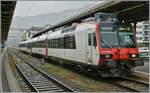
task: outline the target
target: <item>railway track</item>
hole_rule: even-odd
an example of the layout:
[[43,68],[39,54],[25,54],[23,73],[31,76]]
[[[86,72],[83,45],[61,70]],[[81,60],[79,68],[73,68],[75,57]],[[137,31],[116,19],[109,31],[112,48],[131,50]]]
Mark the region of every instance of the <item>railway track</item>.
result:
[[113,84],[126,89],[130,91],[137,92],[149,92],[149,84],[142,81],[136,80],[132,78],[126,77],[122,77],[115,79],[110,82],[113,83]]
[[[31,64],[27,62],[26,61],[26,60],[19,55],[14,52],[13,52],[14,55],[12,56],[12,55],[9,51],[9,56],[14,63],[18,71],[19,71],[26,83],[30,88],[32,92],[42,92],[46,91],[51,92],[73,92],[73,89],[72,89],[58,81],[52,77],[42,71]],[[18,61],[16,62],[13,60],[13,56],[15,55],[16,56],[18,57]],[[30,90],[29,91],[28,87],[26,91],[29,92]],[[24,84],[23,87],[24,85],[26,89],[26,87]]]
[[119,78],[115,78],[111,79],[113,78],[106,80],[106,78],[99,79],[115,85],[124,89],[129,90],[127,91],[138,92],[149,92],[149,84],[139,80],[135,80],[134,78],[125,77],[121,77]]

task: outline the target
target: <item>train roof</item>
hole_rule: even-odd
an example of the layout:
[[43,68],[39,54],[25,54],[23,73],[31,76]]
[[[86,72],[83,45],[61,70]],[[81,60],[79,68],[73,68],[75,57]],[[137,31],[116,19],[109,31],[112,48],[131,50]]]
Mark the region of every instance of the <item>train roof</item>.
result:
[[66,28],[57,30],[53,32],[54,31],[48,31],[50,32],[41,35],[37,37],[35,37],[31,39],[24,41],[20,42],[19,44],[29,43],[34,42],[45,40],[46,38],[51,39],[49,38],[54,38],[61,37],[62,35],[62,38],[65,34],[69,34],[77,32],[75,31],[80,31],[90,28],[95,28],[96,26],[96,22],[85,22],[78,24],[77,25],[72,27],[75,27],[74,31],[69,31],[63,32],[64,29],[66,29]]
[[20,42],[19,44],[22,44],[34,42],[41,41],[46,39],[46,34],[43,34],[39,36],[25,41]]

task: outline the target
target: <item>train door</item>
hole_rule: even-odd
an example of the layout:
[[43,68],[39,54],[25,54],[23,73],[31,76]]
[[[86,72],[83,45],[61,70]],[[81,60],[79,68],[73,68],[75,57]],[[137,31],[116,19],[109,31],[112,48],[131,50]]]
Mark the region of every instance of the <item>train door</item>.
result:
[[87,40],[86,38],[87,42],[87,44],[86,47],[87,45],[86,50],[86,60],[87,64],[92,64],[92,34],[90,30],[88,33],[87,31]]
[[86,38],[87,42],[87,43],[86,47],[87,45],[86,50],[86,62],[89,64],[93,64],[94,65],[96,61],[96,57],[97,53],[96,51],[97,47],[96,40],[95,30],[93,29],[89,29],[89,31],[87,31],[87,40]]
[[[92,41],[91,39],[92,43],[92,46],[91,44],[92,50],[92,62],[93,64],[97,64],[97,62],[99,58],[97,50],[97,44],[96,39],[96,35],[95,30],[92,34]],[[94,29],[93,28],[93,30],[94,30]]]

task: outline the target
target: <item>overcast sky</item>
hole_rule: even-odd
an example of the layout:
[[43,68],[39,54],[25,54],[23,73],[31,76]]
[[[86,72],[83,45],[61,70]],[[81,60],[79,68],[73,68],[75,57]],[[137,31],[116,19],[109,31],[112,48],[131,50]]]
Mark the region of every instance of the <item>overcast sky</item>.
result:
[[87,5],[91,5],[91,6],[97,3],[101,3],[105,1],[17,1],[17,3],[15,11],[14,16],[23,16],[21,17],[30,16],[37,15],[41,14],[46,13],[58,12],[70,9],[75,9],[83,7]]

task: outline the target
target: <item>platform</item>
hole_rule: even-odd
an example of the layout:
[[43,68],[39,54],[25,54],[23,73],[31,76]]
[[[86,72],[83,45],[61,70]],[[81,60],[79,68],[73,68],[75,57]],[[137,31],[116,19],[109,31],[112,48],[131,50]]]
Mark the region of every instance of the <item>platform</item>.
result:
[[2,92],[3,91],[2,86],[2,78],[1,80],[2,74],[1,75],[2,70],[1,72],[2,66],[2,60],[3,54],[4,53],[0,54],[0,92]]
[[145,61],[144,64],[144,66],[140,66],[135,68],[136,71],[141,72],[148,74],[149,74],[149,61]]
[[20,92],[18,91],[22,92],[21,91],[20,87],[19,87],[14,75],[11,68],[9,64],[8,57],[4,56],[6,51],[6,49],[5,49],[2,54],[1,56],[0,67],[0,75],[1,73],[0,80],[0,92]]

